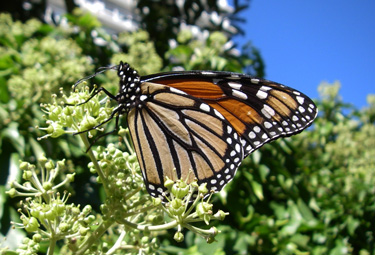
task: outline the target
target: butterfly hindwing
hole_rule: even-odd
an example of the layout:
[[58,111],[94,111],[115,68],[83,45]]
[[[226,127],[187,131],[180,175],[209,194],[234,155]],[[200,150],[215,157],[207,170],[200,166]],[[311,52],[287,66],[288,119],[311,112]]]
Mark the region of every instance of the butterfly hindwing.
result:
[[195,178],[200,183],[206,182],[208,190],[218,191],[232,179],[243,158],[243,149],[240,143],[240,138],[235,130],[221,114],[204,102],[177,89],[156,83],[142,82],[141,87],[142,95],[137,103],[138,107],[132,108],[128,114],[128,122],[132,138],[140,164],[147,188],[151,195],[158,196],[165,192],[163,184],[167,176],[171,179],[181,178],[186,179],[190,182]]

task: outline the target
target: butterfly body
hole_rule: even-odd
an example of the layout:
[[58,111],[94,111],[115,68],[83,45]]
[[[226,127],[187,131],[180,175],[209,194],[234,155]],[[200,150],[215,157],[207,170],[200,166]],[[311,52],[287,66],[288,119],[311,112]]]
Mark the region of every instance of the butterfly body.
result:
[[289,136],[300,132],[311,124],[318,112],[312,100],[298,91],[277,83],[247,75],[228,72],[200,71],[169,72],[140,77],[128,64],[121,63],[118,67],[119,85],[119,93],[114,96],[103,90],[119,103],[110,117],[118,116],[127,113],[127,120],[132,139],[148,192],[155,197],[163,197],[165,190],[164,183],[166,176],[173,180],[177,178],[188,179],[188,183],[197,178],[198,183],[207,183],[208,190],[219,191],[233,178],[243,158],[264,144],[283,136]]

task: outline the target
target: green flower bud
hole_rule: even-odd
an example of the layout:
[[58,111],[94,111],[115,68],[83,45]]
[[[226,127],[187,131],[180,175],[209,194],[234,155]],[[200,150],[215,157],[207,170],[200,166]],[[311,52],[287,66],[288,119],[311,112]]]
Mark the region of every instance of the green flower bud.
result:
[[90,116],[86,115],[84,119],[81,124],[81,126],[79,130],[80,131],[84,131],[89,130],[99,124],[96,120],[96,119]]
[[198,188],[198,192],[203,194],[207,194],[208,192],[208,190],[206,186],[207,186],[207,183],[202,183]]
[[7,194],[12,198],[16,196],[18,192],[17,191],[15,188],[11,188],[10,190],[5,193]]
[[42,165],[43,165],[49,160],[44,156],[46,155],[43,155],[38,158],[38,162]]
[[182,181],[178,182],[177,182],[172,186],[171,193],[177,198],[183,198],[187,195],[189,191],[189,187],[186,182]]
[[75,173],[71,174],[67,174],[66,177],[69,182],[74,182]]
[[23,172],[22,178],[25,180],[31,180],[31,179],[33,175],[31,171],[27,170]]
[[51,209],[45,212],[45,218],[51,221],[55,220],[55,219],[57,216],[55,212]]
[[225,211],[220,210],[213,216],[216,218],[220,220],[224,220],[226,215],[228,215],[228,213],[223,212]]
[[38,218],[40,217],[40,209],[38,208],[34,209],[32,209],[31,208],[30,213],[33,217]]
[[174,184],[174,180],[173,182],[170,178],[169,180],[169,177],[166,177],[166,179],[164,183],[164,185],[169,191],[171,189]]
[[52,123],[48,126],[46,130],[48,134],[51,134],[49,135],[53,138],[56,138],[64,134],[65,132],[62,126],[54,122]]
[[176,232],[174,236],[174,240],[178,242],[182,242],[184,239],[184,235],[180,232]]
[[138,162],[137,159],[137,158],[136,154],[131,154],[133,155],[130,155],[128,159],[129,163],[134,163]]
[[68,224],[64,222],[63,222],[59,224],[59,228],[61,232],[65,232],[69,231],[70,227],[69,224]]
[[51,182],[46,182],[44,183],[43,184],[43,189],[47,191],[52,189],[53,186]]
[[56,213],[60,216],[65,212],[65,205],[63,204],[57,204],[53,205],[53,207]]
[[94,215],[90,215],[84,219],[84,222],[87,224],[89,224],[95,221],[95,216]]
[[58,121],[60,117],[60,115],[62,111],[62,110],[61,106],[52,106],[49,113],[49,119],[53,121]]
[[40,243],[42,240],[42,236],[39,234],[34,234],[32,238],[32,240],[36,243]]
[[215,237],[219,232],[219,230],[215,227],[211,227],[210,229],[210,233],[207,238],[207,240],[206,238],[207,243],[213,243],[215,240],[216,242]]
[[39,226],[39,224],[37,219],[33,217],[27,218],[28,217],[23,217],[22,221],[24,226],[25,226],[25,230],[28,232],[34,232],[38,230]]
[[22,162],[20,165],[20,170],[29,170],[30,166],[31,165],[27,162]]
[[121,136],[126,136],[128,132],[128,129],[120,128],[119,132],[117,133]]
[[141,239],[141,244],[143,244],[144,245],[149,243],[150,239],[148,236],[143,236]]
[[92,212],[92,209],[91,205],[87,205],[83,208],[82,213],[85,215],[87,215]]
[[180,216],[184,213],[185,209],[185,205],[183,203],[181,199],[175,198],[177,199],[175,199],[171,201],[169,210],[171,214],[176,216]]
[[79,231],[80,233],[80,235],[85,236],[86,236],[89,230],[89,228],[87,228],[81,227]]
[[44,164],[46,165],[44,165],[47,171],[48,170],[49,171],[55,168],[55,167],[54,163],[50,160],[46,163]]
[[211,210],[213,205],[206,202],[201,202],[203,203],[199,203],[196,208],[196,211],[200,219],[203,219],[206,224],[209,225],[209,223],[211,216],[212,212]]
[[153,198],[152,200],[152,204],[155,206],[159,206],[161,203],[161,199],[159,198]]
[[72,215],[74,216],[78,216],[80,213],[80,209],[76,207],[72,207]]

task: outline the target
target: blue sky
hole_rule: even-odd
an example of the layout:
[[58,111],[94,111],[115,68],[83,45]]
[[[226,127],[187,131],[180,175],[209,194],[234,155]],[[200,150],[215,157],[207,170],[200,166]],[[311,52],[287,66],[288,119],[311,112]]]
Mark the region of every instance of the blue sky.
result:
[[246,18],[246,24],[240,25],[246,33],[244,37],[235,37],[234,41],[241,45],[250,40],[260,51],[266,65],[266,78],[295,88],[314,98],[318,97],[317,89],[320,82],[325,81],[332,83],[338,79],[341,83],[340,93],[344,102],[349,102],[360,108],[367,105],[366,96],[371,93],[375,95],[375,0],[331,0],[327,1],[319,0],[310,1],[292,0],[251,0],[249,9],[240,15]]

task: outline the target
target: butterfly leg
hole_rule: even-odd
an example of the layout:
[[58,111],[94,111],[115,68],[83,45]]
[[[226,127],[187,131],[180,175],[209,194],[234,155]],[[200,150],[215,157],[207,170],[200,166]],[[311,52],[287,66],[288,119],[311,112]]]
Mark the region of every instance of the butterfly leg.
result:
[[[105,120],[97,125],[89,129],[77,132],[72,135],[74,135],[81,134],[89,131],[92,130],[96,129],[104,124],[108,122],[112,119],[114,118],[115,114],[117,114],[121,109],[120,107],[116,107],[118,108],[114,109],[110,116],[111,117],[109,117]],[[120,115],[116,116],[116,126],[118,126],[118,120],[119,116]]]

